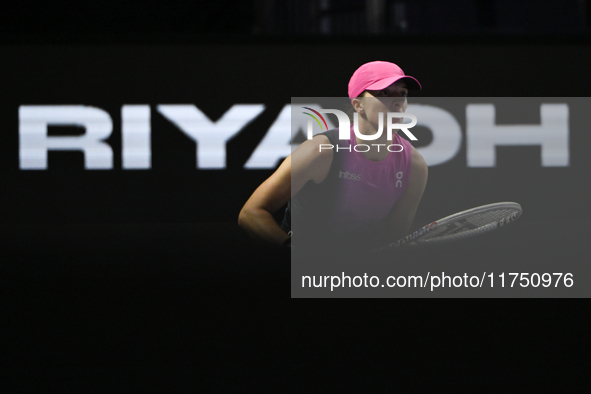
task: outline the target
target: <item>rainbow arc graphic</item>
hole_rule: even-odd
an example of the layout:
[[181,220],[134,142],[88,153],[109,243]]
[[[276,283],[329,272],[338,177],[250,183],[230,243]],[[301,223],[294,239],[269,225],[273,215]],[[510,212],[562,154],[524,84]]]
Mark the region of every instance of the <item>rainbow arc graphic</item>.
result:
[[[323,116],[317,111],[311,108],[307,107],[302,107],[312,112],[317,115],[321,119],[324,124],[326,130],[324,131],[328,131],[328,127],[326,122]],[[315,116],[314,115],[307,112],[302,112],[305,114],[313,118],[319,124],[320,128],[321,132],[322,130],[322,124],[321,124],[319,119]]]

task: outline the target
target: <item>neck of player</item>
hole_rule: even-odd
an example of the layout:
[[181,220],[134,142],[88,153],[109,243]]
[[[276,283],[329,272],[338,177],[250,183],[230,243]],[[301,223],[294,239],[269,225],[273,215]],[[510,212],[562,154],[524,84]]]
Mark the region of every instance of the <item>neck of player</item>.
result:
[[[366,140],[360,139],[355,133],[356,145],[365,145],[369,146],[369,150],[365,152],[366,147],[358,148],[359,152],[368,159],[374,161],[380,161],[386,159],[390,153],[387,148],[388,146],[392,144],[392,139],[388,140],[386,126],[384,126],[381,134],[376,140]],[[363,117],[359,117],[359,132],[364,135],[375,135],[377,132],[377,126],[373,124]]]

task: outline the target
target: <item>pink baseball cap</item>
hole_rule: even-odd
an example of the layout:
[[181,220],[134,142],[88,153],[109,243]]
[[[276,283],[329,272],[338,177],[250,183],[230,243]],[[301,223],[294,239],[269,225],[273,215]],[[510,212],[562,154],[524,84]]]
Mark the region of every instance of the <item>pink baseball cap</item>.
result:
[[382,61],[375,61],[364,64],[356,70],[349,81],[348,89],[349,99],[357,98],[364,90],[378,90],[386,88],[396,81],[403,79],[407,82],[408,89],[413,90],[421,90],[421,86],[418,80],[414,77],[405,75],[402,69],[394,63]]

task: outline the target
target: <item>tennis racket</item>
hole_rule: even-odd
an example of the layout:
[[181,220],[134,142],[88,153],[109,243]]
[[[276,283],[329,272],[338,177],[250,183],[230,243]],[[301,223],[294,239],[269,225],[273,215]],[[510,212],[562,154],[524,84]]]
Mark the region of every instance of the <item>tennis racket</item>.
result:
[[518,219],[522,212],[522,208],[518,203],[512,202],[500,202],[485,205],[466,210],[443,218],[433,222],[397,241],[380,248],[373,250],[377,252],[409,246],[428,245],[440,244],[464,239],[485,233],[506,225]]

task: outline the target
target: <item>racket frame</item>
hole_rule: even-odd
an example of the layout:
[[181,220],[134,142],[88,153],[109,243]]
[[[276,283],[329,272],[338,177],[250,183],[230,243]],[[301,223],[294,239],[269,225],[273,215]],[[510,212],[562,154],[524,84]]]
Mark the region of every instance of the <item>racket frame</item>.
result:
[[[489,226],[486,230],[473,234],[475,235],[490,231],[508,224],[518,219],[522,213],[522,209],[519,203],[512,202],[500,202],[483,205],[450,215],[432,222],[410,234],[394,242],[374,250],[376,252],[402,247],[415,246],[421,243],[421,239],[434,230],[446,225],[452,222],[460,220],[478,213],[502,209],[514,209],[515,211],[501,219],[481,227],[482,228]],[[439,241],[442,243],[447,241]],[[467,235],[469,237],[474,235]]]

